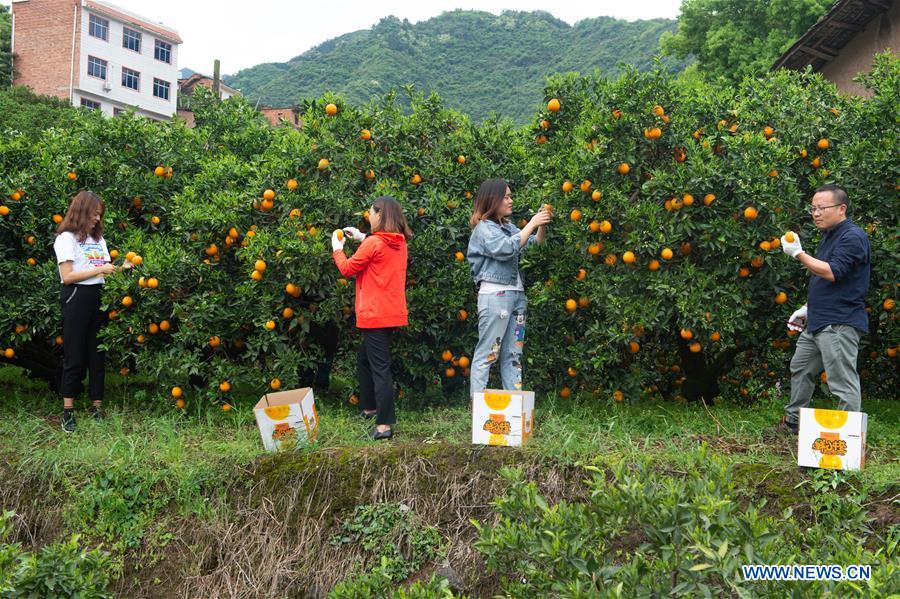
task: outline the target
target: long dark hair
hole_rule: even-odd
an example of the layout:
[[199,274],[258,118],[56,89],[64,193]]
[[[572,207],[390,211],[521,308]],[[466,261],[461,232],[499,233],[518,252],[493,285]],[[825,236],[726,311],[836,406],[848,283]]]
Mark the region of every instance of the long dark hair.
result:
[[[105,212],[105,205],[99,195],[87,190],[82,190],[73,198],[65,215],[57,229],[57,235],[66,232],[72,232],[80,244],[89,236],[98,241],[103,235],[103,223],[102,219]],[[94,225],[93,217],[99,207],[101,219]]]
[[403,234],[407,241],[413,237],[413,233],[409,226],[404,213],[398,201],[392,197],[388,196],[381,196],[372,201],[372,208],[379,213],[380,217],[378,228],[373,228],[372,232],[380,231]]
[[498,178],[485,180],[480,186],[476,195],[473,207],[473,212],[470,219],[470,225],[473,227],[483,220],[488,219],[502,224],[506,221],[505,217],[498,216],[498,212],[504,199],[507,190],[509,186],[505,179]]

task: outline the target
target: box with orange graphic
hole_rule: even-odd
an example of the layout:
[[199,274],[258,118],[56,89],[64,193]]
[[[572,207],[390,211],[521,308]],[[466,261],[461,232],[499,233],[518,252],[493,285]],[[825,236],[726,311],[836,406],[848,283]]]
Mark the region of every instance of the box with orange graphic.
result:
[[865,463],[867,420],[867,413],[835,410],[802,408],[800,413],[798,443],[798,466],[844,470],[863,470]]
[[472,443],[477,444],[501,446],[522,446],[532,437],[534,426],[534,393],[529,391],[485,390],[473,394],[473,420]]
[[262,397],[254,408],[255,417],[260,431],[265,449],[269,451],[277,451],[294,449],[300,444],[313,441],[317,437],[319,421],[316,411],[312,389],[308,388],[297,389],[267,394]]

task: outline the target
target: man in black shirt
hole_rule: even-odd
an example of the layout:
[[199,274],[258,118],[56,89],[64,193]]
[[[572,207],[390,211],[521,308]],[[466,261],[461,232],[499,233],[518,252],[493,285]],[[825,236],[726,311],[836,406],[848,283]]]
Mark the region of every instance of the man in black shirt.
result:
[[824,370],[829,390],[839,398],[838,410],[859,411],[861,404],[860,382],[856,368],[859,338],[869,330],[865,299],[869,285],[871,264],[869,243],[866,233],[848,218],[849,199],[846,191],[835,185],[825,185],[814,192],[809,211],[817,228],[824,233],[815,258],[805,253],[796,234],[790,242],[786,235],[780,239],[783,252],[799,261],[811,273],[807,304],[792,314],[788,323],[790,330],[801,331],[790,366],[791,374],[790,401],[780,422],[774,429],[780,433],[797,433],[800,408],[808,406],[820,372]]

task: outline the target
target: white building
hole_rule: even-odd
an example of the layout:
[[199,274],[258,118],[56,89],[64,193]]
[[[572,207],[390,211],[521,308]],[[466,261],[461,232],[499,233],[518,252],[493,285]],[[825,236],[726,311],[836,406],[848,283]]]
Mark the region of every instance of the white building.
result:
[[15,77],[13,83],[26,85],[36,92],[69,99],[74,105],[98,109],[111,117],[134,106],[138,114],[155,119],[169,119],[176,113],[178,86],[178,46],[182,41],[177,31],[109,3],[98,0],[13,0],[13,45]]

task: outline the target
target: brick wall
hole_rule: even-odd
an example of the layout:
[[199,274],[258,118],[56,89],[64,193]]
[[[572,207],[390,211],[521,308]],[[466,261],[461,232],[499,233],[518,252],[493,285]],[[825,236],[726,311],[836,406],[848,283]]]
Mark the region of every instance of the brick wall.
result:
[[298,111],[290,108],[261,108],[260,110],[272,126],[276,126],[280,124],[281,119],[285,119],[295,127],[300,128],[300,121]]
[[[16,76],[13,83],[27,86],[36,93],[57,96],[64,99],[69,99],[70,80],[74,86],[78,86],[80,68],[78,63],[80,52],[78,33],[80,26],[80,8],[77,0],[22,0],[12,2],[15,30],[13,51],[16,55],[14,66]],[[74,80],[71,79],[73,55],[72,47],[73,35],[73,18],[76,14],[75,30]]]

